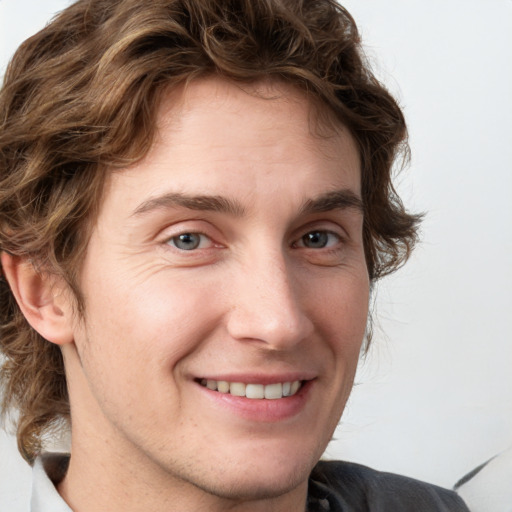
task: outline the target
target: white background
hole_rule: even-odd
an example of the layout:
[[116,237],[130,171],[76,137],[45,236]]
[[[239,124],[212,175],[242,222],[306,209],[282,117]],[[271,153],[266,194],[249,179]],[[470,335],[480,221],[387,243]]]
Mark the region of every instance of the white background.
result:
[[[399,176],[399,189],[410,209],[428,212],[422,231],[423,242],[405,268],[378,286],[376,311],[377,329],[369,357],[362,363],[355,388],[338,432],[325,457],[349,459],[450,487],[473,467],[512,445],[512,21],[512,0],[349,0],[343,3],[357,20],[369,55],[377,74],[398,97],[408,119],[413,158],[409,169]],[[0,0],[0,73],[18,44],[47,21],[51,14],[67,5],[67,1]],[[0,510],[17,511],[28,502],[30,470],[17,455],[13,440],[0,432]]]

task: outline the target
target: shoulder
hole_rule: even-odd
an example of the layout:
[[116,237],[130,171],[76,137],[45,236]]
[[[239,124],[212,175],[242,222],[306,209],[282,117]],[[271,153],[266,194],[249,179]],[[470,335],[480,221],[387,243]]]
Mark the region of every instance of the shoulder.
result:
[[410,478],[389,473],[377,471],[359,464],[335,461],[331,462],[321,461],[313,470],[310,480],[310,496],[330,505],[326,510],[336,511],[379,512],[468,512],[468,510],[461,499],[452,491]]

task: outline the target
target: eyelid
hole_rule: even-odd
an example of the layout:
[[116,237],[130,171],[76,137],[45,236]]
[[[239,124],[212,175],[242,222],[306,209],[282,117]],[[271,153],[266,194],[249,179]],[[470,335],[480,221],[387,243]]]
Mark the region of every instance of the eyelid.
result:
[[[207,249],[214,246],[222,247],[222,233],[213,225],[209,222],[202,219],[188,219],[171,224],[161,230],[156,240],[161,244],[173,247],[169,242],[174,238],[178,237],[185,234],[191,234],[200,235],[207,238],[211,241],[211,246],[203,249]],[[183,251],[175,247],[176,250]]]
[[306,234],[317,231],[331,233],[339,237],[341,241],[347,241],[350,237],[349,233],[342,223],[335,219],[323,218],[321,219],[313,220],[302,225],[298,228],[293,230],[293,234],[292,238],[295,240],[299,240]]

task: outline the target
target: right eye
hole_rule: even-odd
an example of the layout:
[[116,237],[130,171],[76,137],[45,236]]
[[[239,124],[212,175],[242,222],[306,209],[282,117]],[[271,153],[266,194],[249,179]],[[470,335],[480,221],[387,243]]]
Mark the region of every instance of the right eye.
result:
[[340,237],[336,234],[328,231],[322,230],[316,230],[308,233],[302,236],[300,243],[301,246],[312,249],[319,249],[330,248],[340,243]]
[[182,233],[178,235],[171,237],[167,242],[167,244],[171,245],[180,250],[185,251],[192,251],[198,249],[204,249],[212,246],[213,244],[212,240],[207,236],[201,233],[188,232],[190,233]]

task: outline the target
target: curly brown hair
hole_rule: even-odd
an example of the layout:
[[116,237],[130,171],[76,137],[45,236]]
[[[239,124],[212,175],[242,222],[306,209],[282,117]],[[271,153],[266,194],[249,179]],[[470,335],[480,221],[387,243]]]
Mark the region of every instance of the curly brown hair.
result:
[[[56,273],[64,278],[76,296],[79,313],[84,308],[77,277],[101,197],[107,169],[122,168],[142,158],[151,146],[155,125],[155,116],[162,90],[210,73],[246,84],[267,78],[289,82],[326,105],[351,132],[359,146],[362,165],[362,196],[364,204],[364,243],[369,274],[372,282],[393,271],[406,261],[416,241],[419,217],[406,212],[391,183],[391,168],[399,155],[407,155],[406,126],[398,104],[372,74],[362,51],[358,30],[350,14],[334,0],[127,0],[80,0],[59,14],[48,26],[22,44],[9,65],[0,95],[0,250],[32,261],[41,271]],[[41,436],[61,419],[69,419],[69,405],[63,361],[58,346],[46,341],[26,322],[5,280],[0,278],[0,346],[5,358],[0,376],[4,389],[3,410],[19,410],[17,429],[19,451],[31,463],[41,448]]]

